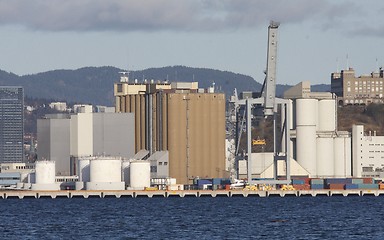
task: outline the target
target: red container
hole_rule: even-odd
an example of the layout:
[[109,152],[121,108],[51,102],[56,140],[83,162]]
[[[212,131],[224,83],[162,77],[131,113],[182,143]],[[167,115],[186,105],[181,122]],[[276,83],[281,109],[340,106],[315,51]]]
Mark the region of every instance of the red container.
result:
[[328,189],[337,190],[344,190],[345,184],[329,184],[328,187]]
[[230,190],[231,188],[232,187],[228,184],[226,185],[225,186],[225,190]]
[[295,190],[310,190],[310,185],[308,184],[300,184],[298,185],[294,184],[293,186]]
[[363,178],[363,183],[366,184],[373,184],[374,182],[373,183],[373,178]]

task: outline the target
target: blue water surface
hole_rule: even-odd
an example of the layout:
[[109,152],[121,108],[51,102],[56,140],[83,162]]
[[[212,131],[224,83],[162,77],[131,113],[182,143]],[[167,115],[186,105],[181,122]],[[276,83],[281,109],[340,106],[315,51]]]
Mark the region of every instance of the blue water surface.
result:
[[230,198],[224,197],[216,198],[207,197],[203,198],[151,198],[59,199],[0,199],[0,239],[384,239],[384,197],[281,197],[265,198],[254,197],[242,198]]

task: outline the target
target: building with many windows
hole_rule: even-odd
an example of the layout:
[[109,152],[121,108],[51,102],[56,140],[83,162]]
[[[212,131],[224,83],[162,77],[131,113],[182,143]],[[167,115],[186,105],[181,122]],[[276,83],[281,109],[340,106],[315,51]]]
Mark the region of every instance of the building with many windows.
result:
[[23,162],[24,156],[23,139],[24,129],[23,125],[24,119],[23,115],[24,103],[24,95],[22,87],[8,86],[0,86],[0,163],[12,163]]
[[369,177],[384,178],[384,136],[377,136],[375,131],[366,133],[363,125],[353,125],[352,130],[352,137],[353,135],[352,143],[353,165],[353,177]]
[[383,88],[384,80],[384,71],[381,67],[378,72],[373,72],[370,74],[357,77],[355,76],[355,72],[353,68],[349,68],[348,70],[343,70],[340,72],[336,72],[331,74],[331,92],[337,94],[339,102],[338,100],[339,105],[361,104],[380,103],[384,103],[384,92]]

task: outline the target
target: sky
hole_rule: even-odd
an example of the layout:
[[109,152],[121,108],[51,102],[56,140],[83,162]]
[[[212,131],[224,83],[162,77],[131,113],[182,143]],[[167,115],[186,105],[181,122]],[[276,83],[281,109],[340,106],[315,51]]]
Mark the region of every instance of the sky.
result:
[[0,0],[0,69],[20,75],[32,74],[57,69],[76,69],[89,66],[112,66],[128,70],[140,70],[148,68],[180,65],[215,69],[249,75],[259,82],[263,82],[266,63],[268,25],[271,20],[280,22],[278,33],[277,83],[293,85],[308,79],[312,84],[330,84],[330,73],[353,66],[357,75],[368,74],[384,65],[384,1],[380,0],[227,0],[89,0]]

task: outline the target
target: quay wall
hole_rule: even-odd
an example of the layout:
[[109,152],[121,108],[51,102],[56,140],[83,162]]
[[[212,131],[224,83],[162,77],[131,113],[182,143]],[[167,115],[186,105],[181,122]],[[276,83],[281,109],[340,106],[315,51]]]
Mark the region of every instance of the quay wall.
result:
[[132,198],[149,197],[147,198],[161,197],[165,198],[172,197],[293,197],[310,196],[314,197],[321,196],[325,196],[329,197],[334,196],[384,196],[384,190],[360,190],[356,189],[350,190],[333,190],[324,189],[320,190],[297,190],[285,191],[279,190],[261,191],[227,190],[181,190],[173,191],[155,190],[151,191],[123,190],[105,190],[101,191],[77,190],[44,191],[24,190],[0,190],[0,199],[9,199],[14,198],[18,199],[31,198],[92,198],[120,198],[127,197]]

